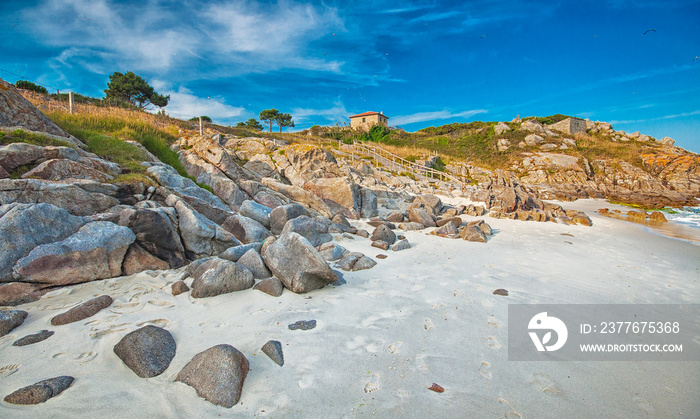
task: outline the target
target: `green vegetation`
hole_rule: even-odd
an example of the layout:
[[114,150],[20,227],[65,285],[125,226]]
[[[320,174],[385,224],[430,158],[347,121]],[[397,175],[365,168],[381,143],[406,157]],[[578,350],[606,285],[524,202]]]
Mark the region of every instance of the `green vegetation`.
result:
[[15,84],[16,87],[22,89],[33,91],[44,95],[48,94],[48,92],[46,88],[29,81],[23,80],[18,80]]
[[240,122],[235,126],[238,128],[246,127],[254,130],[261,131],[265,128],[254,118],[249,118],[249,120],[245,122]]
[[13,143],[26,143],[41,146],[63,146],[74,147],[74,145],[68,142],[41,135],[31,133],[19,129],[11,132],[0,131],[0,145],[7,145]]
[[151,104],[160,107],[166,107],[170,99],[170,96],[164,96],[158,93],[142,78],[136,75],[132,72],[127,72],[123,74],[115,71],[109,78],[108,87],[105,91],[106,99],[126,102],[141,109],[145,109]]
[[283,127],[294,127],[295,125],[291,114],[285,113],[281,113],[278,109],[272,108],[261,111],[259,115],[259,119],[263,122],[269,124],[269,131],[272,132],[272,126],[276,123],[279,127],[281,132]]
[[[212,123],[212,119],[210,117],[202,115],[201,118],[203,122]],[[189,121],[199,122],[199,117],[192,117],[194,118],[190,118]]]

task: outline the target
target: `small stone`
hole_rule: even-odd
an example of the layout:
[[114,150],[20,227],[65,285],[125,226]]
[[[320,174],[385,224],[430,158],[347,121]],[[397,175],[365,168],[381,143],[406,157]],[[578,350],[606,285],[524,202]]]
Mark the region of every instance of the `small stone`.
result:
[[172,295],[175,296],[189,291],[190,289],[185,283],[184,281],[180,280],[174,283],[173,283],[171,287],[172,291]]
[[28,405],[32,405],[44,402],[53,397],[57,396],[71,385],[75,378],[68,376],[61,376],[38,382],[32,385],[19,389],[5,397],[4,401],[11,404]]
[[75,307],[64,313],[58,315],[52,318],[51,323],[54,325],[64,325],[85,319],[91,317],[103,309],[110,306],[113,301],[111,297],[107,295],[104,295],[90,300]]
[[667,222],[667,220],[663,213],[659,211],[654,211],[649,215],[649,219],[653,221],[662,222]]
[[410,243],[404,238],[394,244],[391,248],[394,251],[400,251],[405,250],[410,248]]
[[438,393],[442,393],[444,392],[444,388],[436,383],[434,383],[428,388],[431,390]]
[[356,271],[369,269],[373,267],[377,264],[374,260],[366,256],[362,256],[354,263],[352,267],[352,271]]
[[508,291],[505,289],[496,289],[493,293],[494,295],[507,296],[509,295]]
[[254,288],[255,289],[263,292],[274,297],[278,297],[282,295],[284,288],[283,284],[278,279],[274,277],[270,277],[262,280],[255,285]]
[[369,238],[370,236],[369,232],[363,229],[358,229],[355,235],[360,236],[365,238]]
[[0,337],[6,335],[14,329],[22,324],[29,314],[25,311],[19,310],[0,310]]
[[309,330],[315,328],[317,324],[317,320],[311,320],[305,321],[301,320],[296,322],[292,324],[289,324],[288,327],[291,330]]
[[35,334],[29,335],[17,340],[13,344],[13,346],[24,346],[40,342],[47,339],[56,332],[46,330],[42,330]]
[[375,256],[377,259],[386,259],[388,256],[385,254],[379,254]]
[[284,366],[284,358],[281,343],[278,341],[270,340],[262,347],[262,351],[276,363],[280,366]]
[[372,242],[371,246],[374,247],[379,248],[383,250],[387,250],[389,247],[389,243],[386,242],[382,240],[376,240]]

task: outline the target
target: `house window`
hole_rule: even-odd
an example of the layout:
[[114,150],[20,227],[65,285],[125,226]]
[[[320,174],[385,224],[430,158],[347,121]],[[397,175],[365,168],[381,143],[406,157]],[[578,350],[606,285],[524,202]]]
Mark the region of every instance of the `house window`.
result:
[[365,118],[362,118],[362,122],[365,123]]

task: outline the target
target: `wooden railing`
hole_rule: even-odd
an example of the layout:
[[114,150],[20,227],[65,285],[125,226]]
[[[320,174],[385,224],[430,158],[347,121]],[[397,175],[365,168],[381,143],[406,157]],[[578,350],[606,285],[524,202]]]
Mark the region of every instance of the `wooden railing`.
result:
[[459,189],[464,190],[465,186],[470,183],[466,177],[455,174],[451,174],[409,161],[382,148],[374,144],[356,141],[352,144],[340,144],[340,149],[351,153],[360,155],[362,154],[371,156],[377,164],[381,163],[383,167],[391,171],[400,172],[408,172],[418,178],[433,182],[439,180],[448,183],[454,183]]

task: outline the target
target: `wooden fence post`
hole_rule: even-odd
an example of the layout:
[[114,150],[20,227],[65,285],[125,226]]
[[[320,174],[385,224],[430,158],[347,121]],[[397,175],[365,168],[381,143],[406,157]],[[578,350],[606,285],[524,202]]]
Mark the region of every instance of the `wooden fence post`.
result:
[[75,112],[74,91],[73,93],[72,91],[68,93],[69,104],[69,108],[70,114],[74,114]]
[[203,123],[202,118],[203,117],[199,116],[199,135],[202,136],[203,134]]

